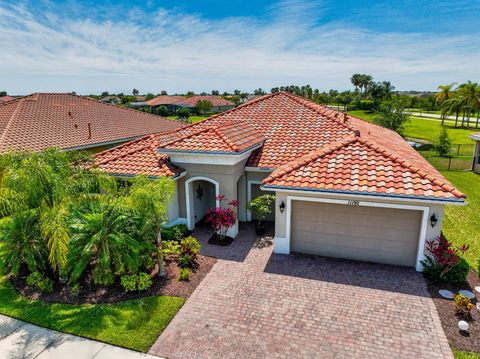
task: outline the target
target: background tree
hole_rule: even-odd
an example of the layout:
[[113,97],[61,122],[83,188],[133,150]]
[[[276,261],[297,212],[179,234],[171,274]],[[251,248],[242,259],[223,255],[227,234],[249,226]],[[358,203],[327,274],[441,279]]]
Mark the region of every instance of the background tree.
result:
[[181,107],[176,110],[176,114],[179,119],[183,119],[187,120],[190,116],[190,109]]
[[397,101],[388,101],[383,103],[377,113],[373,118],[374,122],[382,126],[390,129],[395,131],[401,135],[403,134],[405,124],[408,120],[408,116],[405,111],[403,104]]
[[199,100],[196,104],[196,106],[195,107],[198,112],[204,115],[205,115],[210,112],[213,106],[212,102],[211,102],[207,100]]
[[357,73],[358,74],[353,74],[350,79],[350,80],[352,84],[355,88],[355,93],[358,93],[358,89],[361,87],[362,83],[362,75]]
[[135,87],[132,91],[133,96],[138,96],[139,94],[139,89],[138,91]]
[[[456,83],[450,83],[452,84],[443,85],[439,85],[438,88],[439,92],[437,92],[434,96],[436,101],[439,105],[443,105],[443,103],[453,97],[454,93],[453,92],[453,87],[454,87]],[[446,112],[443,107],[442,110],[442,127],[444,124],[445,119],[446,115]]]
[[101,97],[104,97],[109,96],[109,92],[107,91],[105,91],[101,93]]
[[442,127],[441,131],[434,144],[435,149],[438,155],[444,157],[449,155],[452,145],[452,143],[448,135],[448,133],[446,127],[442,126]]
[[165,106],[160,106],[156,108],[156,113],[157,115],[165,117],[169,115],[169,111],[167,107]]
[[219,96],[220,94],[218,90],[212,90],[211,93],[213,96]]
[[261,88],[257,88],[259,89],[254,90],[254,95],[264,95],[267,93]]

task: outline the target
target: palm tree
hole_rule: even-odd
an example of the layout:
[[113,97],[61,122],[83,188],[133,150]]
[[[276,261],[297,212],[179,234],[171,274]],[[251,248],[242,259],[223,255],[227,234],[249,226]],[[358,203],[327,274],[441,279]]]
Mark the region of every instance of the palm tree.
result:
[[[361,92],[365,95],[367,91],[369,85],[372,84],[373,80],[373,76],[366,74],[362,74],[361,76],[361,80],[360,84]],[[362,91],[363,88],[363,93]]]
[[448,114],[455,114],[456,116],[455,123],[455,127],[457,127],[458,123],[459,114],[463,107],[464,103],[464,101],[462,97],[458,96],[453,96],[455,97],[452,97],[447,100],[445,100],[442,106],[442,112],[444,112]]
[[[452,89],[456,84],[454,81],[453,83],[445,85],[439,85],[438,88],[439,92],[435,94],[435,100],[436,100],[438,104],[442,104],[453,96],[453,92]],[[445,113],[442,109],[442,126],[444,125],[445,117]]]
[[77,209],[71,225],[72,231],[68,265],[67,269],[71,283],[77,282],[90,264],[93,268],[93,280],[95,284],[104,285],[113,284],[115,275],[120,275],[130,272],[136,272],[140,265],[139,254],[141,243],[135,238],[136,214],[134,210],[127,206],[123,197],[103,196],[94,200],[88,199]]
[[142,233],[153,233],[154,237],[150,240],[157,245],[157,260],[159,275],[163,276],[165,273],[163,262],[163,256],[161,230],[162,226],[167,218],[166,216],[168,203],[172,200],[175,190],[175,185],[173,180],[166,177],[162,177],[156,180],[150,180],[145,177],[139,176],[132,181],[132,185],[129,190],[128,199],[130,205],[139,215],[144,221]]
[[355,88],[355,93],[359,93],[358,92],[359,87],[362,85],[362,75],[357,73],[358,74],[353,74],[350,79],[350,80],[352,84]]
[[114,179],[93,169],[89,171],[85,167],[88,163],[85,155],[71,152],[64,152],[54,149],[50,149],[37,153],[10,153],[0,157],[0,217],[4,218],[11,217],[9,223],[11,227],[6,233],[13,237],[20,234],[15,234],[14,229],[19,230],[20,226],[14,226],[18,217],[23,218],[26,222],[34,223],[39,236],[44,242],[48,251],[48,261],[53,271],[60,271],[66,265],[70,238],[68,219],[70,210],[73,204],[84,197],[102,191],[109,191],[115,186]]
[[[464,116],[467,115],[467,128],[470,124],[470,119],[473,112],[477,112],[477,127],[478,125],[478,113],[480,110],[480,85],[477,83],[473,83],[469,80],[468,82],[460,85],[457,90],[458,94],[462,98],[463,102],[463,108]],[[463,120],[462,123],[463,126]]]

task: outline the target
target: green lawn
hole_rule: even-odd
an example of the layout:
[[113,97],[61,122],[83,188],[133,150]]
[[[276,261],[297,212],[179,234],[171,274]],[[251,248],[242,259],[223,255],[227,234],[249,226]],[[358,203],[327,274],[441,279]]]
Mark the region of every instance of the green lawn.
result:
[[480,359],[480,354],[475,353],[471,352],[466,352],[454,351],[454,355],[455,359]]
[[0,313],[48,328],[89,338],[143,352],[147,352],[161,333],[184,303],[184,298],[166,296],[150,297],[111,304],[87,305],[73,305],[27,300],[18,294],[5,276],[0,276]]
[[[204,115],[199,115],[197,116],[191,116],[187,119],[193,123],[194,123],[202,121],[207,118],[211,117],[211,115],[203,116]],[[167,116],[168,119],[172,119],[176,120],[178,119],[177,116],[173,115],[175,116]]]
[[[412,138],[421,139],[433,142],[441,131],[441,121],[432,120],[426,119],[410,118],[410,121],[406,124],[404,133],[405,137]],[[473,129],[469,130],[460,128],[455,128],[451,123],[447,123],[446,126],[452,143],[459,144],[470,144],[474,142],[467,136],[474,133],[480,132],[480,129]],[[373,114],[362,110],[356,110],[347,112],[352,115],[370,122],[372,121]]]
[[466,244],[470,245],[470,249],[466,253],[466,258],[470,265],[477,269],[479,258],[480,260],[480,233],[479,229],[480,207],[480,175],[470,172],[441,172],[447,179],[461,191],[467,195],[467,200],[468,204],[465,206],[445,206],[445,216],[443,226],[443,231],[446,237],[451,240],[457,245]]

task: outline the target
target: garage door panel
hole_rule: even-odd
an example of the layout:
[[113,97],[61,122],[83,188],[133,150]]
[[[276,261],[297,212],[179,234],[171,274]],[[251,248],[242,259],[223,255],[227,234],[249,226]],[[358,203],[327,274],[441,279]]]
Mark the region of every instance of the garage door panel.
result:
[[361,206],[354,206],[302,201],[292,201],[291,230],[291,250],[295,252],[307,253],[385,263],[415,266],[416,254],[421,218],[421,211],[406,210]]

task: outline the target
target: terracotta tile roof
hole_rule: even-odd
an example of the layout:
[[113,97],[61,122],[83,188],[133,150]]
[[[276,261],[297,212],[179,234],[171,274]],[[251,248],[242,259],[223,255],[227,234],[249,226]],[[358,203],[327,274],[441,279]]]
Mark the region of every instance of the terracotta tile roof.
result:
[[230,101],[216,96],[210,95],[198,95],[187,98],[183,98],[173,103],[172,104],[180,106],[189,107],[195,107],[198,101],[203,100],[210,101],[214,107],[229,106],[235,106],[235,104],[234,103]]
[[167,152],[172,151],[204,152],[223,153],[239,153],[259,145],[266,139],[246,121],[230,120],[220,122],[212,120],[210,120],[183,127],[169,133],[162,137],[159,149]]
[[104,143],[126,141],[146,135],[170,130],[180,127],[181,123],[145,113],[112,105],[89,98],[68,94],[37,93],[0,104],[0,152],[4,152],[10,149],[39,150],[49,147],[71,148],[82,147],[91,147]]
[[262,182],[265,187],[275,187],[329,192],[328,191],[408,197],[425,197],[437,199],[460,199],[466,197],[442,178],[438,178],[410,164],[402,157],[394,155],[389,151],[360,137],[347,138],[310,153],[277,169]]
[[171,104],[180,100],[184,98],[180,96],[178,96],[161,95],[147,101],[146,102],[149,106],[153,106],[166,105]]
[[[336,190],[383,194],[450,199],[463,198],[463,194],[454,189],[452,185],[398,134],[392,131],[314,103],[291,94],[279,92],[259,98],[195,124],[155,136],[155,146],[166,151],[240,152],[264,140],[262,147],[253,152],[245,166],[277,169],[265,185],[322,190],[329,190],[335,185]],[[135,159],[134,155],[124,154],[116,169],[120,172],[120,163],[125,163],[124,173],[132,166]],[[368,181],[360,186],[357,177],[362,174]],[[149,172],[159,173],[157,169],[150,168]],[[309,166],[309,160],[313,169],[301,169]]]
[[96,165],[103,170],[109,173],[117,175],[144,175],[157,177],[162,176],[177,176],[185,170],[170,163],[167,155],[158,153],[158,135],[150,135],[140,139],[132,141],[123,145],[96,154]]
[[15,97],[10,96],[6,95],[8,96],[4,96],[0,97],[0,104],[11,100],[15,99]]

